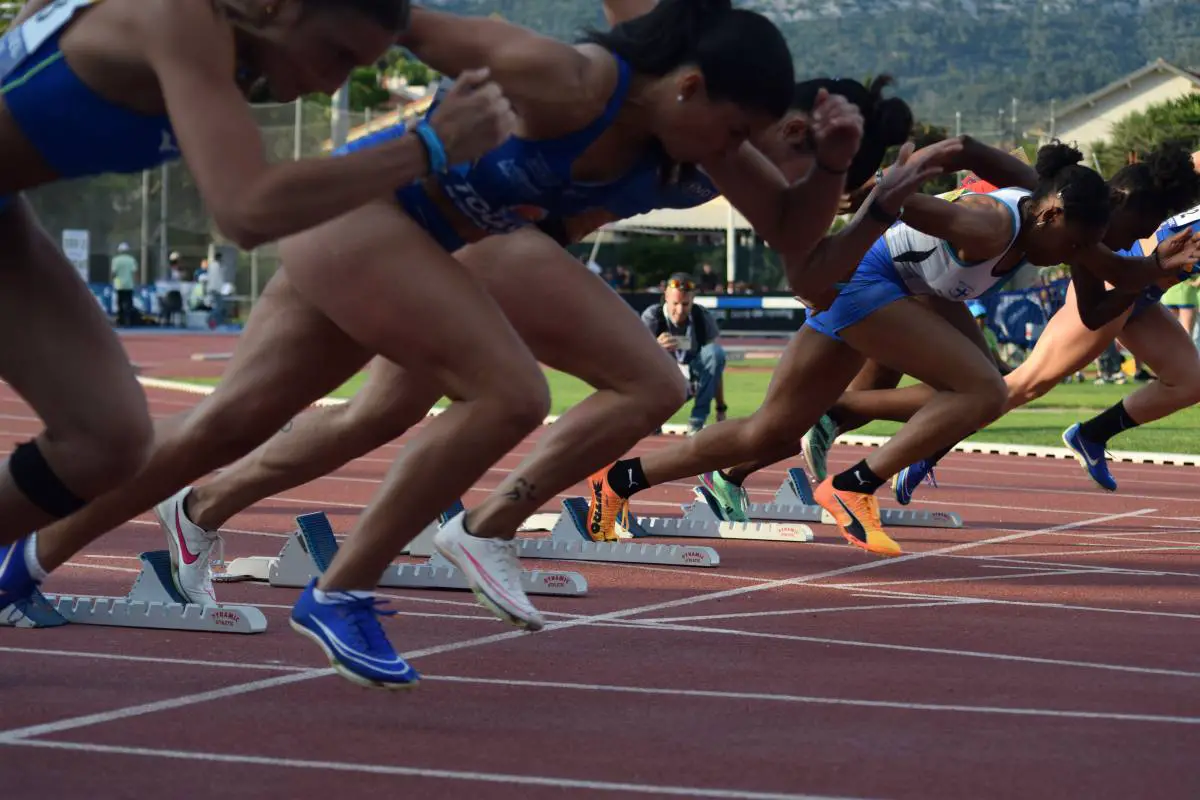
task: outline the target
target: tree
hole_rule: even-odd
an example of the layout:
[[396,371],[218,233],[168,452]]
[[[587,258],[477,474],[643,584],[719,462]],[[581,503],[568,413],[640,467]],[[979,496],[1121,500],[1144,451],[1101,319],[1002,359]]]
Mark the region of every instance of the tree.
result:
[[1165,144],[1177,144],[1192,152],[1200,148],[1200,93],[1191,93],[1181,97],[1148,107],[1145,111],[1132,113],[1113,124],[1110,136],[1106,141],[1093,144],[1092,149],[1104,175],[1110,176],[1127,163],[1131,153],[1142,157]]

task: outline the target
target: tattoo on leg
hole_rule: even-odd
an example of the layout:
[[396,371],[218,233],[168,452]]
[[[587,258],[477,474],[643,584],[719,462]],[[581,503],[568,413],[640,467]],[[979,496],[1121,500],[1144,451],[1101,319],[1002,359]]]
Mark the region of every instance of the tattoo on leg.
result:
[[506,499],[512,502],[519,502],[528,501],[533,498],[535,491],[535,486],[523,478],[517,478],[513,487],[506,491],[504,495]]

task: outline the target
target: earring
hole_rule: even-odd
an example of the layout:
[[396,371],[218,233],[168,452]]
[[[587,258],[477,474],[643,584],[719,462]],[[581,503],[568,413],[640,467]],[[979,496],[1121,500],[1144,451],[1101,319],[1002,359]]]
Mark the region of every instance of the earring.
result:
[[677,102],[681,103],[684,102],[684,97],[681,93],[677,98]]

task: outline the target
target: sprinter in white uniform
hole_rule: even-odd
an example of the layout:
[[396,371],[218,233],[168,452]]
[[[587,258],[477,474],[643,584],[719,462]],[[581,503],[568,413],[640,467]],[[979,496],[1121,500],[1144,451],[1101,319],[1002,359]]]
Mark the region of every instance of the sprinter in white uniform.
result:
[[[1109,193],[1101,175],[1078,164],[1082,155],[1070,147],[1055,143],[1040,150],[1035,190],[1008,189],[989,195],[966,195],[953,202],[919,194],[909,198],[901,212],[869,198],[840,243],[845,245],[828,269],[845,280],[829,293],[812,292],[813,307],[823,307],[796,333],[779,364],[761,407],[749,417],[721,422],[678,444],[615,463],[609,472],[634,470],[638,490],[719,468],[779,459],[793,451],[802,434],[831,406],[869,358],[940,389],[889,443],[847,471],[822,482],[815,491],[816,501],[834,516],[847,542],[878,555],[899,555],[901,549],[883,530],[874,493],[896,471],[969,433],[1001,410],[1008,391],[964,302],[999,284],[1024,261],[1043,266],[1069,262],[1100,245],[1110,214]],[[634,493],[620,494],[605,481],[605,502],[621,504]],[[789,277],[801,296],[809,289],[789,262]],[[857,267],[845,255],[861,241]],[[871,225],[889,225],[870,238]]]

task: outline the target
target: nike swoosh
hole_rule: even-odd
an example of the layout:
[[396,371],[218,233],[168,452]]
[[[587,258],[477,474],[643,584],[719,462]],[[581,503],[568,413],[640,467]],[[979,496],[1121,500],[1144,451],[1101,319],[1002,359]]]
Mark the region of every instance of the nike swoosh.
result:
[[182,529],[180,516],[182,511],[177,503],[175,518],[175,531],[180,551],[180,555],[185,564],[190,565],[197,561],[198,556],[194,554],[188,549]]
[[853,513],[840,498],[835,493],[834,498],[837,502],[850,518],[850,523],[845,526],[846,530],[853,536],[866,545],[868,539],[866,531]]
[[903,253],[894,257],[893,261],[897,262],[914,263],[920,262],[925,260],[931,256],[937,251],[936,247],[926,251],[918,251],[914,250]]

